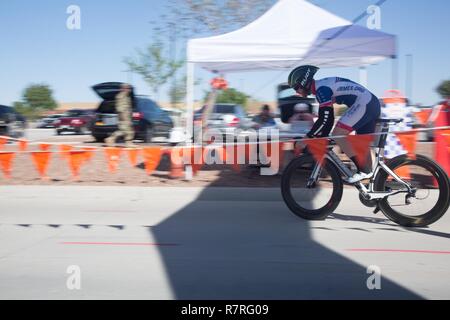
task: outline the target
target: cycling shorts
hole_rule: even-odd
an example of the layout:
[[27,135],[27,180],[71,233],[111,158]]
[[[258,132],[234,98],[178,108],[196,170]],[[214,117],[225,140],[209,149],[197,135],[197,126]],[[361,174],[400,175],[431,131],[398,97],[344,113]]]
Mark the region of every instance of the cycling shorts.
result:
[[375,132],[376,123],[379,118],[381,114],[381,107],[380,103],[378,99],[375,95],[371,95],[371,98],[369,102],[364,96],[359,97],[355,102],[344,114],[340,119],[336,126],[347,130],[351,132],[356,131],[357,134],[369,134]]

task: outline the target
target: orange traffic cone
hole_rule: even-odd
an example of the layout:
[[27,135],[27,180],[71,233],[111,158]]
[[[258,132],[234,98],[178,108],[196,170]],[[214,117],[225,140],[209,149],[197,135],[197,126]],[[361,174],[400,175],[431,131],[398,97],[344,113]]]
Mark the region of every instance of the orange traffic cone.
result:
[[175,148],[170,151],[171,167],[169,177],[173,179],[179,179],[184,177],[184,172],[183,153],[183,149],[179,148]]

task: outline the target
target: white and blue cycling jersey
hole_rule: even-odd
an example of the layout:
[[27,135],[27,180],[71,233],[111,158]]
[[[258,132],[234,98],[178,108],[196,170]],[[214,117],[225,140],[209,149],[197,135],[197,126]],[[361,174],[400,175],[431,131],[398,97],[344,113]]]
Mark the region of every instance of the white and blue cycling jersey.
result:
[[316,97],[320,105],[318,122],[313,128],[311,132],[311,136],[324,136],[328,135],[333,124],[330,124],[331,119],[334,123],[333,104],[340,104],[350,107],[340,119],[337,125],[350,131],[355,131],[359,134],[373,133],[376,125],[376,120],[380,117],[381,107],[378,98],[368,90],[362,86],[350,80],[337,77],[331,77],[315,81],[312,88],[312,92]]

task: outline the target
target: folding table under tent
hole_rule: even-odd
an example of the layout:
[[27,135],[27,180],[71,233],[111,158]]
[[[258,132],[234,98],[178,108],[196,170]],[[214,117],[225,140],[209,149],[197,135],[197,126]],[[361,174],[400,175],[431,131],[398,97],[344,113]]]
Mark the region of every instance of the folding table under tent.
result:
[[259,18],[239,30],[216,36],[189,40],[187,46],[187,111],[188,137],[192,137],[192,123],[194,100],[194,76],[195,64],[207,70],[223,73],[264,70],[287,70],[303,64],[311,64],[321,67],[364,67],[386,59],[396,57],[396,36],[358,26],[304,0],[279,0],[274,6]]

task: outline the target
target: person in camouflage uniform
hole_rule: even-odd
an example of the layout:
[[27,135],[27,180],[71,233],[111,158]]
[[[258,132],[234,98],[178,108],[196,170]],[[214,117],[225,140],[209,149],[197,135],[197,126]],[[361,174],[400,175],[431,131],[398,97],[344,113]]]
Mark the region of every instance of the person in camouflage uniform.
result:
[[134,147],[132,142],[134,137],[134,133],[132,119],[132,113],[131,86],[127,84],[123,84],[120,92],[116,97],[116,110],[118,114],[119,121],[118,126],[118,130],[113,133],[110,137],[106,139],[107,146],[112,146],[120,136],[125,138],[126,147]]

